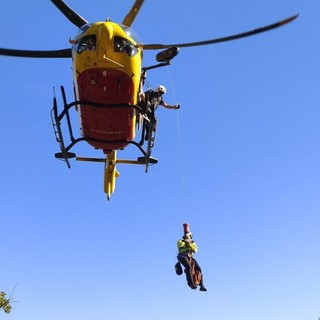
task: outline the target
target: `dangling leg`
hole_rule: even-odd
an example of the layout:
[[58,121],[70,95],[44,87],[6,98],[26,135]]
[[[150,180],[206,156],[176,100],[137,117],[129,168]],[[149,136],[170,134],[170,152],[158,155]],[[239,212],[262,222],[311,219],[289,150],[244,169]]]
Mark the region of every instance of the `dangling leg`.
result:
[[183,272],[182,267],[180,262],[178,261],[175,265],[175,270],[176,274],[180,276],[180,274],[181,276]]
[[178,256],[178,261],[184,266],[186,275],[187,282],[189,286],[193,289],[195,289],[198,287],[193,283],[192,274],[191,265],[188,257],[184,255],[180,256]]
[[[149,140],[149,139],[152,135],[152,131],[155,131],[157,119],[156,118],[154,108],[151,106],[149,106],[147,110],[147,115],[150,121],[149,123],[146,123],[146,129],[145,140]],[[150,130],[151,128],[151,134],[149,134]]]
[[199,271],[201,274],[200,290],[201,291],[207,291],[207,290],[204,285],[203,282],[203,276],[201,268],[198,262],[193,258],[195,270]]

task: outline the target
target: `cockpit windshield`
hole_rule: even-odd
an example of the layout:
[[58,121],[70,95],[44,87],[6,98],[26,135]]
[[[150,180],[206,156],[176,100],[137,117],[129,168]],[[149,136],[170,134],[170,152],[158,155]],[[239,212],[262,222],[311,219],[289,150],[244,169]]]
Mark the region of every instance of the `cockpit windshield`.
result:
[[83,52],[84,51],[95,51],[96,49],[96,35],[90,35],[80,38],[77,42],[74,47],[74,50],[79,54]]
[[119,36],[115,36],[114,39],[114,51],[117,52],[121,52],[125,53],[129,56],[131,57],[137,54],[138,50],[134,44],[130,41],[127,39],[123,38]]

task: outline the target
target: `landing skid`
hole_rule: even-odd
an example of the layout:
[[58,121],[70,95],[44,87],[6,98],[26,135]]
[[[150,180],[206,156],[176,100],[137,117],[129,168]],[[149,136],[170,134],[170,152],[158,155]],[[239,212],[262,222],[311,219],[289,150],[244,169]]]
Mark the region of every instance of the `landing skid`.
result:
[[[58,113],[57,98],[54,90],[53,107],[51,111],[51,118],[56,140],[59,144],[61,152],[55,153],[55,157],[66,162],[68,168],[71,168],[71,165],[69,161],[70,158],[75,158],[76,154],[69,151],[77,142],[83,141],[86,139],[82,138],[75,139],[73,135],[70,117],[69,110],[70,108],[75,106],[76,102],[70,103],[72,104],[67,104],[65,92],[63,86],[61,86],[61,91],[64,104],[64,109],[59,115]],[[65,146],[64,138],[61,127],[61,121],[65,115],[66,117],[67,123],[69,131],[69,134],[71,142],[68,146]]]
[[[116,168],[116,164],[137,164],[145,166],[145,172],[147,172],[150,165],[156,164],[159,161],[151,156],[152,150],[155,144],[155,138],[156,132],[151,128],[155,126],[151,122],[146,114],[144,106],[126,105],[117,105],[116,108],[132,108],[136,109],[137,113],[141,115],[143,119],[143,124],[141,132],[141,137],[140,142],[123,140],[97,140],[80,137],[81,138],[74,138],[70,117],[69,110],[78,105],[87,107],[106,108],[115,108],[115,105],[104,105],[93,103],[86,101],[75,101],[68,104],[63,86],[61,86],[61,91],[64,107],[61,113],[58,112],[57,99],[54,91],[53,103],[53,107],[51,111],[51,118],[56,140],[59,144],[60,152],[55,154],[55,158],[65,161],[68,168],[71,168],[70,159],[75,158],[79,161],[101,162],[105,162],[104,183],[104,190],[109,200],[115,189],[115,181],[119,174]],[[107,155],[105,159],[81,157],[76,157],[76,154],[70,151],[71,148],[80,141],[93,141],[113,144],[116,142],[135,145],[140,151],[143,154],[135,160],[118,160],[116,150]],[[63,135],[61,122],[64,117],[66,118],[67,126],[69,133],[69,138],[70,142],[67,146]],[[146,142],[144,138],[147,126],[149,127],[149,132]]]

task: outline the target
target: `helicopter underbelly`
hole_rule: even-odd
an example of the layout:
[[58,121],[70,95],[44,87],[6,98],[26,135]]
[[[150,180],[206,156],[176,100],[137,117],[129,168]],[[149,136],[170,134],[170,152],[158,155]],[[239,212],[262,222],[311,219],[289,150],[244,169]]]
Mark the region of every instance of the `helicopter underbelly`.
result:
[[86,101],[100,105],[96,107],[82,104],[79,108],[81,123],[83,137],[94,147],[98,149],[102,149],[105,153],[124,148],[135,136],[136,114],[135,109],[129,106],[134,104],[135,100],[135,92],[137,92],[131,79],[127,74],[113,69],[99,68],[84,70],[77,78],[77,92],[79,101]]

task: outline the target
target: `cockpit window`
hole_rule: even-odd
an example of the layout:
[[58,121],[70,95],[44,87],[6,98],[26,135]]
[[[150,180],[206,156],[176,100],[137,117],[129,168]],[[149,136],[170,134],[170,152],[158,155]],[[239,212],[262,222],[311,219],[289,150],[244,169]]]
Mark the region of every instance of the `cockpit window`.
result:
[[137,54],[138,50],[133,43],[126,39],[118,36],[117,36],[115,37],[114,38],[114,51],[117,52],[121,52],[125,53],[129,56],[131,57]]
[[75,46],[75,49],[78,54],[82,53],[84,51],[95,51],[96,49],[96,35],[89,35],[79,39]]

